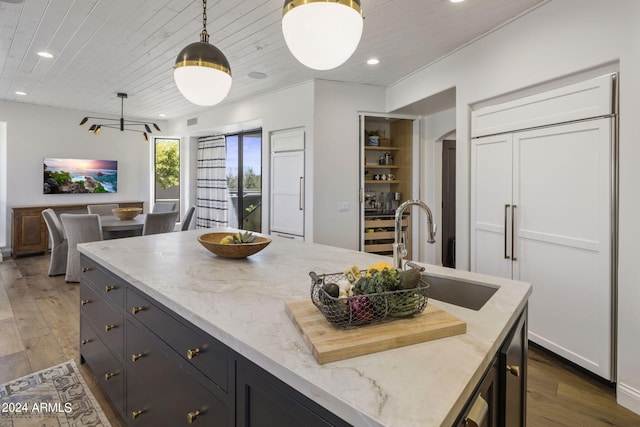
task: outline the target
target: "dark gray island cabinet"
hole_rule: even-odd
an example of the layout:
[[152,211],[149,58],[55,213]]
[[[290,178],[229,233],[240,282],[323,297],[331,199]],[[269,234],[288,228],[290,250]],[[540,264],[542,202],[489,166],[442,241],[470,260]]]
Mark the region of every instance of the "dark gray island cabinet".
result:
[[372,427],[524,426],[526,387],[526,312],[531,285],[527,283],[424,264],[425,274],[497,289],[478,311],[433,298],[430,302],[467,323],[467,333],[318,365],[299,331],[284,310],[287,302],[309,299],[309,271],[335,272],[347,265],[367,266],[386,258],[378,255],[304,242],[276,239],[263,251],[243,260],[222,259],[208,252],[196,241],[201,230],[78,244],[83,270],[81,280],[80,355],[115,408],[130,426],[340,426],[351,425]]
[[454,425],[460,427],[526,427],[527,347],[527,309],[526,307],[501,347],[499,352],[493,359],[479,384]]
[[344,426],[348,424],[201,330],[135,289],[122,279],[82,255],[80,339],[81,362],[87,364],[115,408],[131,426],[176,426],[187,425],[216,426],[255,425],[268,426]]

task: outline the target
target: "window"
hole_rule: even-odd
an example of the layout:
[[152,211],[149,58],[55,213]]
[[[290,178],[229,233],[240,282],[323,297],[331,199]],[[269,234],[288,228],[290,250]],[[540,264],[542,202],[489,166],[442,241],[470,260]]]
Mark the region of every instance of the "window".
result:
[[180,139],[172,139],[154,138],[154,191],[153,200],[154,204],[159,203],[176,203],[176,209],[180,211]]
[[227,175],[227,182],[229,194],[229,226],[252,231],[260,232],[262,228],[261,220],[262,194],[262,178],[261,174],[262,156],[262,134],[261,130],[226,135],[226,143],[227,157],[226,161]]

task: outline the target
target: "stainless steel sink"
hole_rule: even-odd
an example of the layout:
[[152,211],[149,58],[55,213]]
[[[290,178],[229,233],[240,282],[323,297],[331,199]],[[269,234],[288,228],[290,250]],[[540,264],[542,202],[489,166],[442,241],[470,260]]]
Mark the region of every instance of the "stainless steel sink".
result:
[[453,279],[434,276],[423,273],[423,275],[429,284],[429,298],[474,310],[480,310],[489,299],[494,295],[498,288],[487,285],[480,284]]

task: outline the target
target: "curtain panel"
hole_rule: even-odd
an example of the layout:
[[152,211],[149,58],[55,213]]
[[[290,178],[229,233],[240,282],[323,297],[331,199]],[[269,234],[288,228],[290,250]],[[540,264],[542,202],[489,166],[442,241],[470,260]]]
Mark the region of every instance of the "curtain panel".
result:
[[210,136],[198,138],[197,169],[196,210],[196,228],[201,229],[228,225],[228,192],[226,174],[226,145],[224,136]]

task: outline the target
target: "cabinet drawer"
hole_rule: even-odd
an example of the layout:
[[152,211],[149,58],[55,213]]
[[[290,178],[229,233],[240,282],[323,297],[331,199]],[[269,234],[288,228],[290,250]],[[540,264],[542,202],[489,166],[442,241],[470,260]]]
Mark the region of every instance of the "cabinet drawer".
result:
[[122,315],[113,308],[92,288],[83,281],[80,285],[80,295],[81,313],[95,328],[104,344],[119,358],[123,358],[124,340],[124,320]]
[[365,252],[371,253],[382,252],[393,251],[393,244],[391,243],[385,243],[383,244],[366,244],[365,247]]
[[167,313],[155,303],[151,303],[147,298],[128,288],[127,293],[127,311],[133,314],[135,318],[164,341],[188,363],[195,367],[226,392],[228,391],[228,378],[229,354],[227,349],[224,345],[193,326],[187,327],[183,323]]
[[250,362],[241,359],[237,361],[236,416],[236,426],[252,426],[256,425],[267,426],[341,427],[350,425],[313,401],[304,396],[281,381]]
[[87,319],[81,316],[80,329],[80,351],[82,356],[96,377],[103,389],[109,397],[115,407],[120,411],[124,411],[124,369],[120,363],[107,349],[100,339],[98,334],[94,331]]
[[139,427],[172,427],[173,424],[164,411],[163,405],[156,399],[155,395],[152,395],[153,391],[137,378],[129,373],[127,373],[126,392],[126,411],[125,415],[128,425]]
[[153,390],[155,402],[160,403],[173,421],[175,426],[190,424],[189,420],[190,416],[201,425],[229,425],[229,408],[209,391],[191,375],[163,353],[160,347],[153,342],[132,323],[128,321],[127,328],[127,356],[126,361],[127,371],[138,377],[149,389]]
[[126,284],[126,282],[109,272],[108,272],[98,265],[84,256],[81,257],[82,275],[82,280],[86,281],[93,288],[101,295],[106,295],[106,297],[120,307],[124,307],[124,299]]
[[367,231],[364,235],[364,240],[367,241],[372,240],[391,239],[395,239],[395,232],[393,231]]
[[[371,219],[372,220],[365,220],[365,227],[368,228],[386,227],[395,228],[395,219],[379,219],[375,220]],[[408,218],[403,218],[401,222],[402,227],[406,227],[408,224]]]

